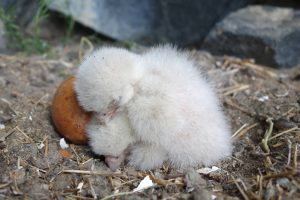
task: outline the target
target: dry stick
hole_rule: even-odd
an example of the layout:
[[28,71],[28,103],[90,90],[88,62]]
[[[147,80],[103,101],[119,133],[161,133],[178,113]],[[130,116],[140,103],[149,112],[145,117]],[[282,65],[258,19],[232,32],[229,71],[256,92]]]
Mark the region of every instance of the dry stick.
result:
[[299,191],[300,189],[300,185],[297,181],[293,180],[291,181],[298,189]]
[[294,153],[294,154],[293,158],[294,156],[293,160],[294,168],[297,169],[297,164],[298,166],[297,159],[298,154],[297,156],[298,152],[298,144],[295,144],[294,150],[295,148]]
[[255,123],[251,125],[246,128],[239,133],[236,137],[237,138],[239,138],[249,131],[253,128],[259,125],[258,123]]
[[43,173],[47,173],[48,172],[35,166],[28,163],[27,161],[23,160],[22,161],[21,157],[19,162],[21,163],[17,166],[21,166],[21,164],[24,165],[28,166],[37,170]]
[[127,181],[123,183],[118,186],[115,187],[115,189],[117,189],[121,187],[130,183],[132,183],[137,181],[140,179],[134,179]]
[[243,62],[242,64],[246,66],[256,70],[264,73],[272,77],[273,78],[277,78],[280,76],[277,73],[267,69],[267,67],[262,66],[258,65],[248,62]]
[[267,153],[270,153],[270,149],[268,145],[268,142],[271,135],[273,131],[273,125],[274,125],[272,121],[272,118],[268,118],[266,121],[269,125],[269,126],[266,132],[265,133],[264,138],[263,138],[261,143],[262,143],[263,150]]
[[291,151],[292,145],[292,143],[290,139],[287,139],[288,143],[288,157],[287,166],[291,165],[290,164],[291,158],[292,149]]
[[231,158],[241,163],[245,163],[243,161],[233,156],[231,156]]
[[45,146],[44,153],[44,157],[47,157],[48,155],[49,150],[49,146],[48,141],[49,143],[48,136],[45,141]]
[[282,117],[289,115],[289,113],[290,113],[295,110],[295,107],[293,107],[286,112],[282,114]]
[[249,89],[249,85],[240,85],[233,88],[234,89],[228,90],[228,91],[223,93],[224,96],[226,96],[234,93],[248,89]]
[[234,177],[232,175],[232,178],[240,193],[241,193],[245,200],[250,200],[243,189],[242,189]]
[[28,139],[30,139],[28,140],[32,143],[34,143],[33,139],[30,137],[17,126],[16,125],[16,129],[21,133]]
[[233,138],[236,137],[237,134],[241,132],[241,130],[242,130],[250,124],[246,123],[240,127],[231,137]]
[[84,170],[63,170],[58,174],[63,173],[74,173],[88,175],[93,175],[108,176],[120,176],[124,175],[120,172],[104,172]]
[[94,200],[94,198],[79,196],[74,195],[70,194],[65,195],[66,198],[70,197],[69,198],[79,199],[90,200]]
[[12,103],[6,99],[2,98],[1,97],[1,101],[7,104],[9,109],[17,116],[18,115],[16,111],[11,107]]
[[293,170],[289,171],[286,171],[278,173],[267,175],[266,175],[262,178],[267,179],[278,178],[290,176],[292,175],[292,176],[297,174],[297,171]]
[[90,49],[89,50],[90,52],[93,51],[94,47],[93,45],[88,38],[84,37],[82,37],[80,41],[78,56],[80,62],[82,61],[84,56],[83,49],[83,45],[86,43],[89,47]]
[[40,143],[41,144],[45,143],[44,156],[45,157],[47,157],[48,151],[48,135],[45,135],[44,138]]
[[295,130],[299,130],[300,132],[300,129],[297,127],[293,127],[293,128],[286,130],[275,135],[269,138],[269,141],[281,136],[282,135],[283,135],[287,133],[289,133]]
[[13,182],[14,186],[13,187],[16,193],[19,194],[23,194],[19,189],[18,184],[17,186],[17,181],[15,176],[13,176]]
[[15,132],[16,128],[17,127],[14,128],[8,132],[4,133],[4,134],[0,139],[0,141],[5,141],[6,138],[10,135]]
[[89,159],[81,163],[80,164],[80,165],[84,165],[94,159],[92,158]]
[[109,195],[101,199],[102,200],[106,200],[116,197],[128,195],[130,195],[136,193],[132,191],[128,192],[122,192]]
[[95,191],[89,178],[88,179],[88,183],[90,187],[91,191],[91,193],[94,199],[97,199],[97,195]]
[[277,200],[282,200],[282,196],[283,192],[282,186],[281,188],[279,184],[276,184],[276,188],[278,192],[276,193],[278,193],[277,195],[277,197],[278,195]]
[[40,103],[45,99],[43,98],[48,98],[49,96],[49,95],[47,92],[46,94],[42,96],[39,100],[34,103],[34,108]]
[[263,192],[263,177],[261,174],[259,177],[259,197],[262,197],[263,193],[262,190]]
[[0,184],[0,189],[4,188],[8,186],[13,182],[11,181],[8,182],[3,184]]
[[248,115],[252,116],[250,117],[256,116],[254,115],[256,114],[252,113],[246,109],[241,107],[240,106],[235,104],[230,100],[226,98],[224,99],[226,100],[224,100],[226,104],[232,106],[232,107],[237,109],[247,114]]
[[76,156],[77,164],[79,165],[81,160],[83,159],[78,155],[78,154],[75,149],[73,145],[71,145],[71,148],[73,152]]

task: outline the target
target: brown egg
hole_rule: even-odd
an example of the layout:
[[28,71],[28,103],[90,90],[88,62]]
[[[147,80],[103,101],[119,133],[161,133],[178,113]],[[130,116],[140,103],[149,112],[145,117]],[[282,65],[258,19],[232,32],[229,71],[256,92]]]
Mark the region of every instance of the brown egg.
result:
[[85,131],[85,127],[87,123],[90,119],[92,114],[83,110],[83,108],[79,106],[73,86],[75,78],[74,76],[71,76],[62,83],[57,90],[55,95],[53,99],[51,110],[52,119],[56,128],[61,135],[70,142],[77,144],[87,144],[87,137]]

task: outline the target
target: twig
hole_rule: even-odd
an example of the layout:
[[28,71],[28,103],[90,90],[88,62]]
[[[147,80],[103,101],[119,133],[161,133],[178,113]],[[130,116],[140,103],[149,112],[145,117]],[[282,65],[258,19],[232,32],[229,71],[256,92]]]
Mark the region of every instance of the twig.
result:
[[291,165],[290,164],[291,159],[291,155],[292,149],[291,151],[292,145],[292,143],[290,139],[287,139],[288,145],[288,157],[287,166]]
[[293,127],[293,128],[286,130],[275,135],[269,138],[269,141],[281,136],[282,135],[287,134],[285,133],[289,133],[295,130],[300,130],[298,127]]
[[71,149],[76,156],[77,164],[81,164],[80,163],[82,159],[78,154],[75,149],[73,145],[71,145]]
[[138,181],[140,179],[134,179],[127,181],[121,184],[120,185],[115,187],[115,189],[117,189],[127,184]]
[[20,195],[24,194],[19,190],[19,188],[17,184],[16,176],[14,173],[13,178],[13,186],[12,187],[14,195],[15,194]]
[[245,163],[243,161],[233,156],[231,156],[231,158],[241,163]]
[[93,160],[93,158],[91,158],[81,163],[80,164],[80,165],[84,165],[89,162]]
[[58,174],[63,173],[74,173],[88,175],[93,175],[108,176],[120,176],[124,175],[120,172],[101,172],[97,171],[81,170],[63,170]]
[[286,112],[282,114],[282,117],[289,115],[291,112],[295,110],[295,107],[293,107]]
[[292,183],[298,188],[299,191],[300,189],[300,185],[297,181],[293,180],[292,179]]
[[82,37],[80,41],[78,56],[80,62],[81,62],[84,56],[83,49],[83,47],[85,43],[89,46],[89,50],[90,52],[93,51],[94,47],[93,45],[88,38],[84,37]]
[[27,161],[20,159],[20,164],[28,166],[37,170],[43,173],[47,173],[47,171],[39,168],[35,166],[28,163]]
[[95,191],[89,178],[88,179],[88,183],[90,187],[91,191],[91,193],[94,199],[97,199],[97,195]]
[[234,93],[248,89],[249,89],[249,85],[237,85],[239,86],[235,86],[231,88],[229,88],[225,93],[224,91],[223,96],[227,96],[231,94],[235,94]]
[[35,107],[45,99],[43,98],[48,98],[49,96],[49,94],[47,93],[44,95],[34,103],[34,107]]
[[45,157],[49,156],[48,155],[49,148],[49,144],[48,137],[46,137],[45,143],[44,156]]
[[248,67],[264,73],[268,75],[273,78],[278,79],[279,77],[280,76],[276,73],[270,70],[268,70],[268,68],[264,66],[254,64],[247,61],[248,62],[242,62],[242,64]]
[[255,123],[251,125],[246,128],[239,133],[236,137],[237,138],[243,137],[242,136],[253,128],[259,125],[258,123]]
[[279,178],[283,177],[292,176],[297,174],[297,171],[293,170],[289,171],[286,171],[273,174],[266,175],[262,178],[266,179]]
[[8,186],[13,182],[11,181],[8,182],[3,184],[0,184],[0,189],[4,188]]
[[262,197],[263,191],[263,184],[262,186],[263,182],[263,176],[261,175],[259,175],[259,194],[258,192],[259,197]]
[[17,116],[18,115],[16,111],[11,107],[12,105],[12,103],[6,99],[5,98],[1,98],[1,101],[7,104],[9,109]]
[[294,168],[297,169],[298,161],[297,163],[298,151],[298,144],[295,144],[294,150],[295,148],[294,152],[293,159]]
[[80,199],[89,200],[93,200],[94,198],[87,197],[74,195],[70,194],[63,194],[66,198],[70,197],[68,198]]
[[136,193],[136,192],[131,191],[129,192],[122,192],[109,195],[101,199],[101,200],[105,200],[110,199],[116,197],[122,196],[129,195]]
[[16,128],[17,127],[14,128],[8,132],[4,133],[4,134],[0,139],[0,141],[5,141],[6,138],[10,135],[15,132]]
[[34,142],[32,138],[30,137],[17,126],[16,125],[16,129],[21,133],[32,143]]
[[237,136],[235,135],[238,135],[243,129],[249,125],[250,124],[246,123],[240,127],[231,137],[233,138]]
[[262,143],[263,150],[267,153],[270,153],[270,149],[268,145],[268,142],[271,135],[273,131],[273,125],[274,125],[272,121],[272,118],[268,118],[266,121],[269,125],[269,126],[266,132],[265,133],[264,138],[263,138],[261,143]]
[[245,200],[250,200],[248,196],[247,196],[245,192],[241,187],[235,178],[232,176],[232,178],[235,184],[239,191],[242,195]]
[[255,114],[251,112],[246,109],[241,107],[238,105],[234,103],[230,100],[227,98],[225,98],[224,102],[228,105],[233,107],[234,108],[239,110],[243,112],[252,117],[256,116],[255,115]]

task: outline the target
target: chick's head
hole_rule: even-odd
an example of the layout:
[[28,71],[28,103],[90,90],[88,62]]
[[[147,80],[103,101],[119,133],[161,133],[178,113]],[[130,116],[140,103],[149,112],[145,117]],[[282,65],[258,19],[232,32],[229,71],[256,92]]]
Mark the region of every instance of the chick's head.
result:
[[120,107],[124,105],[133,97],[134,93],[133,85],[141,78],[143,71],[140,65],[140,55],[135,54],[124,49],[109,47],[111,48],[105,47],[98,50],[86,57],[79,67],[76,75],[75,88],[80,105],[87,111],[92,111],[102,113],[109,112],[112,108],[110,107]]

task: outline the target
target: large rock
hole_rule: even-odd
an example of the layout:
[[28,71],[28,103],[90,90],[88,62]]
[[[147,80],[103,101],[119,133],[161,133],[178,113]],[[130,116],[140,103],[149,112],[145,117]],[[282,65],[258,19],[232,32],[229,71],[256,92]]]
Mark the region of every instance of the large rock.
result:
[[217,19],[231,11],[253,2],[253,0],[185,0],[128,0],[124,1],[118,0],[55,0],[50,1],[49,8],[71,16],[77,21],[88,27],[92,28],[98,32],[115,39],[123,41],[132,41],[144,44],[151,44],[161,42],[172,42],[181,45],[193,44],[202,40],[215,23]]
[[287,68],[300,64],[300,11],[288,8],[282,8],[267,6],[249,6],[229,15],[216,25],[206,38],[202,47],[207,50],[215,54],[226,54],[249,58],[255,58],[256,62],[274,67]]

